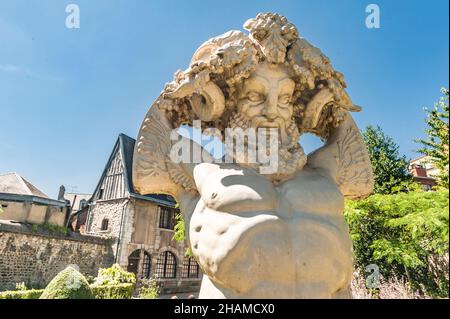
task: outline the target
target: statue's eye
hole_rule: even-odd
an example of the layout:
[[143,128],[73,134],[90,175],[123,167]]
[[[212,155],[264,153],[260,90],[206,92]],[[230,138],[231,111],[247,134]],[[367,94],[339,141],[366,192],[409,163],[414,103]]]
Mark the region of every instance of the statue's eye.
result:
[[291,99],[291,95],[289,94],[285,94],[280,96],[279,96],[278,100],[279,104],[286,104],[290,103]]
[[253,102],[262,102],[264,99],[263,95],[259,93],[254,91],[250,91],[247,95],[248,100],[252,101]]

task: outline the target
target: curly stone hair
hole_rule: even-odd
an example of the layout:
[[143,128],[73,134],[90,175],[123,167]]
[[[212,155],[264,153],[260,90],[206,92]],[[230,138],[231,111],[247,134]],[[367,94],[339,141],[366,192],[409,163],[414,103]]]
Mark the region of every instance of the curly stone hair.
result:
[[346,86],[342,74],[334,70],[328,58],[318,49],[299,36],[296,27],[283,16],[272,13],[263,13],[245,23],[244,28],[249,31],[249,36],[240,31],[231,31],[211,39],[201,45],[194,54],[188,69],[184,71],[177,71],[172,82],[167,84],[157,105],[164,111],[174,127],[192,123],[192,120],[201,119],[205,127],[215,127],[223,131],[228,125],[233,113],[236,109],[238,89],[245,79],[249,77],[259,63],[265,62],[285,65],[296,83],[293,99],[294,112],[293,116],[300,133],[311,132],[326,140],[329,136],[330,131],[341,123],[346,111],[359,111],[360,107],[354,105],[345,91]]

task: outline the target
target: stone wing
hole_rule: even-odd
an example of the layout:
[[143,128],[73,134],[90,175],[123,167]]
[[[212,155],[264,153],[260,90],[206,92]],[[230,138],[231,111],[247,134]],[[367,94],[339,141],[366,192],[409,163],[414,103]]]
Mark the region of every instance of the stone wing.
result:
[[182,165],[174,163],[170,160],[170,153],[172,145],[171,136],[173,129],[169,121],[159,106],[161,99],[160,97],[152,106],[149,110],[142,124],[138,134],[134,151],[132,172],[134,188],[141,194],[160,193],[168,194],[176,197],[181,191],[191,191],[195,192],[195,185],[192,178],[187,174]]
[[308,156],[308,166],[314,168],[319,168],[327,172],[335,181],[344,196],[348,198],[363,198],[369,196],[373,191],[373,174],[371,164],[365,144],[361,135],[357,127],[350,114],[347,112],[344,120],[339,127],[333,130],[324,146]]

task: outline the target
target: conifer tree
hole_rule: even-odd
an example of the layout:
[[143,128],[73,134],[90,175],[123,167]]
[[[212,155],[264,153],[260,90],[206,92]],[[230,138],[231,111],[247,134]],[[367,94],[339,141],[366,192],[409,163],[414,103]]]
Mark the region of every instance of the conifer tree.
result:
[[421,139],[415,141],[422,144],[422,148],[418,150],[421,153],[431,157],[433,164],[439,169],[440,174],[437,178],[438,185],[442,186],[448,189],[449,187],[449,90],[442,87],[441,92],[444,95],[440,97],[439,102],[435,103],[432,110],[424,109],[427,114],[426,123],[428,127],[425,131],[428,139]]
[[375,127],[369,125],[362,133],[365,143],[367,147],[373,170],[375,183],[374,184],[374,192],[380,194],[389,194],[393,192],[393,188],[398,189],[412,181],[412,179],[407,169],[408,161],[404,155],[400,157],[399,150],[399,146],[394,142],[392,138],[386,135],[379,126]]

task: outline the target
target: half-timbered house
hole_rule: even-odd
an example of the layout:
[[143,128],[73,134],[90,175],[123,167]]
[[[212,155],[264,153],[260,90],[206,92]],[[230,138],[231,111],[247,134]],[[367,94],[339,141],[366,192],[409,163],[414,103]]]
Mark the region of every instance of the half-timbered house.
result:
[[84,227],[86,234],[93,235],[110,236],[115,262],[119,264],[125,269],[134,273],[140,278],[156,277],[160,283],[163,293],[188,292],[197,292],[200,286],[201,272],[195,260],[185,256],[187,246],[186,242],[178,242],[173,239],[176,214],[179,212],[172,197],[158,194],[141,195],[135,192],[133,187],[131,170],[135,140],[121,133],[117,140],[92,197],[88,202],[87,208],[79,212],[86,214],[85,218],[75,215],[74,217],[85,222]]

